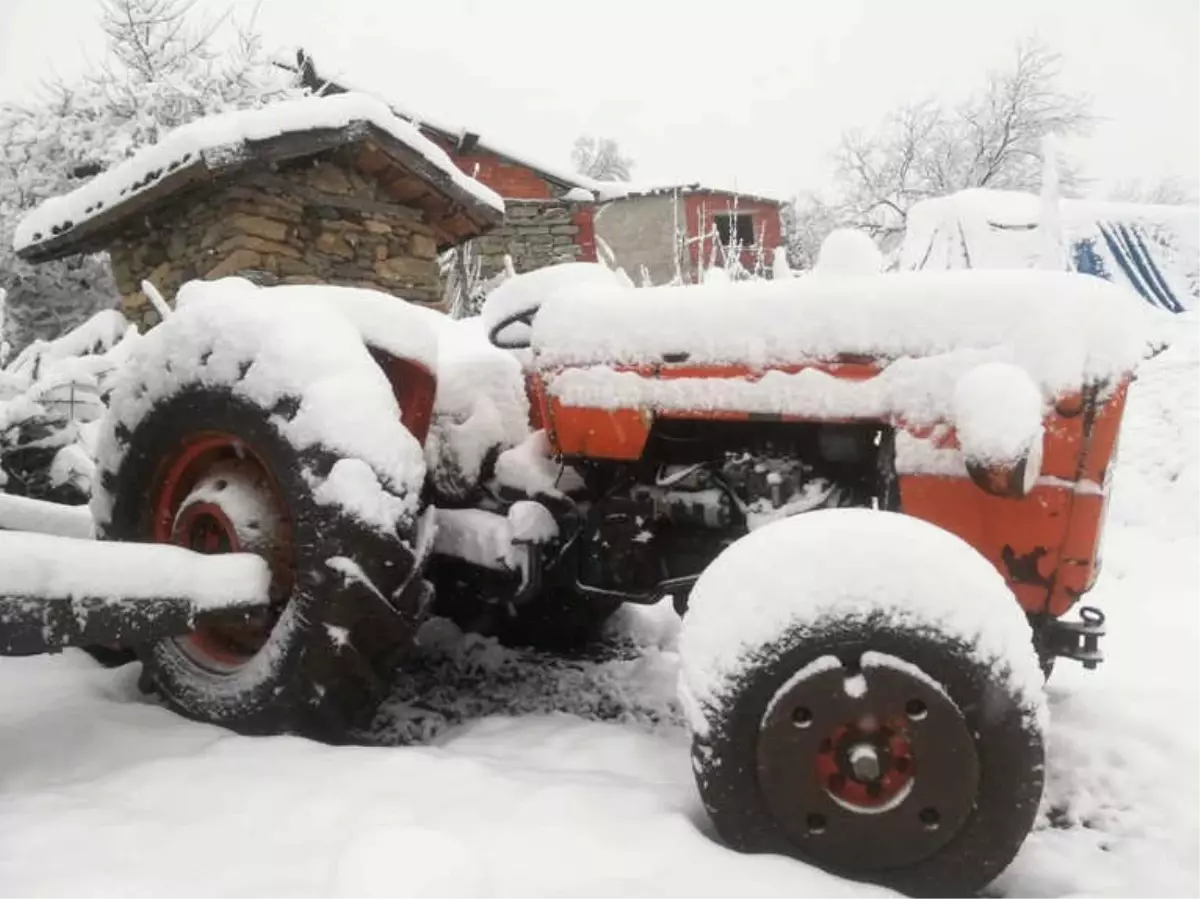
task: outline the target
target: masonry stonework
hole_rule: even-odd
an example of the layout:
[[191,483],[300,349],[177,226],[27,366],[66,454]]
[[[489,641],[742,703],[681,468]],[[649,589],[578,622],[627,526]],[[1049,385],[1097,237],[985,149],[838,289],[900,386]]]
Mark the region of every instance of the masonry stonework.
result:
[[212,279],[242,273],[262,283],[322,283],[378,289],[419,303],[438,304],[442,298],[435,237],[420,210],[396,203],[378,182],[356,170],[339,150],[273,170],[246,171],[222,184],[202,186],[179,196],[147,217],[137,231],[127,231],[110,246],[110,257],[126,315],[144,329],[157,321],[157,315],[139,287],[147,279],[169,300],[189,278]]
[[490,277],[503,269],[505,254],[511,257],[515,271],[521,273],[563,262],[595,261],[594,241],[591,222],[592,204],[558,200],[524,200],[506,199],[506,212],[503,224],[477,241],[483,276]]

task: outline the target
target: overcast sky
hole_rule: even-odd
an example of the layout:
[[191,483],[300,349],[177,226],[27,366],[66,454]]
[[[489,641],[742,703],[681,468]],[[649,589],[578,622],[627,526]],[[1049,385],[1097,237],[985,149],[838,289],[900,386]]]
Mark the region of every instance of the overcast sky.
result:
[[[339,69],[433,120],[463,126],[532,157],[566,166],[573,141],[581,132],[613,136],[636,161],[636,180],[704,180],[784,196],[828,182],[830,150],[845,127],[873,125],[896,103],[936,94],[953,99],[980,82],[988,66],[1004,65],[1019,37],[1035,33],[1063,54],[1063,87],[1089,94],[1104,120],[1091,139],[1071,147],[1100,191],[1113,182],[1174,176],[1195,185],[1200,156],[1200,3],[1192,0],[618,0],[262,0],[256,25],[270,47],[308,47],[322,68]],[[94,0],[0,0],[0,100],[26,97],[42,78],[74,75],[103,52]],[[255,0],[200,0],[201,7],[248,17]]]

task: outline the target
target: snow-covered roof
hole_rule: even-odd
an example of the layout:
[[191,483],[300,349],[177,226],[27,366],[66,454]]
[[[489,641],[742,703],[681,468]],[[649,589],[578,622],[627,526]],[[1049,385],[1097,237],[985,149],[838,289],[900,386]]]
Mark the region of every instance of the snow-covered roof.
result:
[[442,244],[455,244],[500,222],[505,208],[501,197],[457,167],[446,153],[410,123],[396,116],[381,100],[362,94],[346,93],[327,97],[311,97],[281,102],[257,109],[230,112],[199,119],[171,131],[161,141],[100,174],[72,192],[43,202],[18,223],[13,244],[21,258],[36,262],[103,247],[115,225],[190,186],[225,175],[250,163],[299,158],[349,144],[368,141],[396,167],[416,175],[436,189],[441,217],[453,218],[453,226],[431,222]]
[[293,59],[279,59],[276,64],[282,68],[296,72],[306,87],[328,96],[335,96],[345,92],[367,94],[375,97],[387,105],[393,114],[424,132],[429,132],[454,146],[456,150],[465,153],[478,148],[531,169],[553,182],[565,188],[593,191],[593,180],[556,165],[532,158],[527,154],[515,152],[490,138],[485,143],[477,133],[467,128],[418,113],[395,99],[389,92],[367,84],[370,79],[357,77],[352,64],[341,63],[332,73],[323,70],[317,71],[314,59],[303,50],[297,50]]
[[698,182],[678,183],[644,183],[604,181],[588,178],[587,180],[599,201],[611,201],[629,198],[674,195],[688,196],[698,194],[731,196],[749,201],[780,205],[785,201],[756,193],[745,192],[733,186],[718,186],[711,184]]
[[418,113],[392,97],[389,92],[366,86],[369,79],[356,77],[352,64],[342,63],[332,75],[322,70],[318,75],[313,58],[301,50],[295,54],[300,63],[280,60],[277,65],[299,73],[310,88],[328,93],[351,91],[374,95],[387,104],[397,116],[453,145],[457,151],[465,153],[478,149],[530,169],[573,194],[566,199],[583,200],[582,192],[587,192],[591,199],[603,202],[638,196],[649,196],[673,193],[704,193],[738,195],[751,200],[779,204],[780,200],[738,190],[734,187],[692,182],[666,183],[636,183],[598,180],[537,157],[524,150],[517,150],[490,136],[485,139],[471,129]]
[[[1061,232],[1074,269],[1128,286],[1153,305],[1176,312],[1195,307],[1200,296],[1200,210],[1196,207],[1061,199],[1058,207]],[[1022,192],[973,189],[917,203],[908,213],[906,233],[899,254],[900,269],[1018,269],[1036,266],[1042,244],[1038,231],[1043,201],[1036,195]]]

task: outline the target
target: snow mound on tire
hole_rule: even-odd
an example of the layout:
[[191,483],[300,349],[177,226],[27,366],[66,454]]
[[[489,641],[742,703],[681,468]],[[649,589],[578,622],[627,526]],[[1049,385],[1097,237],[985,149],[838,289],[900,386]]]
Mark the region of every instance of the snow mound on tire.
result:
[[[421,446],[402,424],[390,383],[364,347],[362,333],[349,316],[337,312],[332,304],[292,295],[287,303],[264,300],[273,288],[233,290],[229,284],[193,282],[191,293],[167,321],[142,336],[118,379],[97,443],[98,466],[102,471],[117,472],[126,450],[121,435],[134,430],[157,405],[190,386],[224,388],[270,412],[281,435],[300,451],[318,445],[346,459],[360,460],[370,469],[351,479],[307,473],[323,502],[340,505],[347,513],[383,530],[401,528],[415,517],[426,467]],[[92,512],[101,527],[111,520],[112,499],[100,484],[92,499]]]
[[705,570],[692,592],[680,639],[681,701],[695,730],[705,731],[707,713],[722,706],[747,674],[785,640],[792,640],[831,621],[881,619],[899,628],[933,630],[964,646],[1001,681],[1006,681],[1030,714],[1042,715],[1044,680],[1033,649],[1029,624],[1004,580],[991,564],[960,538],[931,524],[903,514],[844,507],[807,513],[762,527],[732,544]]

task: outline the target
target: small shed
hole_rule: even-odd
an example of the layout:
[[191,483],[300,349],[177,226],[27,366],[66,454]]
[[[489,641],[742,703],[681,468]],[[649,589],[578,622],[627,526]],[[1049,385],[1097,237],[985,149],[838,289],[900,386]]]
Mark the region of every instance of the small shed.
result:
[[769,276],[776,251],[782,244],[781,201],[697,183],[659,186],[643,186],[620,183],[597,183],[603,189],[595,216],[595,233],[612,254],[615,263],[636,279],[642,273],[654,284],[666,284],[678,279],[685,283],[699,283],[708,267],[726,268],[735,262],[749,271],[760,271]]
[[21,221],[13,242],[20,258],[36,263],[82,253],[108,251],[126,315],[145,328],[158,318],[139,285],[147,279],[169,299],[185,280],[242,274],[264,283],[324,283],[374,288],[420,303],[437,304],[442,300],[437,253],[491,230],[504,219],[504,203],[497,194],[461,171],[441,149],[375,99],[356,94],[314,97],[204,118],[174,130],[158,143],[99,175],[72,193],[46,201]]

